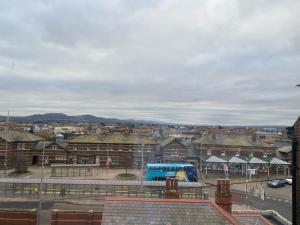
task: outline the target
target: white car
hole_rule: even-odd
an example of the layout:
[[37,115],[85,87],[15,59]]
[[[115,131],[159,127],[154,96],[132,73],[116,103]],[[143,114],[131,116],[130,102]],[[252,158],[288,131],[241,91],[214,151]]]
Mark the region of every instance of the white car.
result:
[[291,185],[292,183],[292,177],[285,179],[286,184],[287,184]]

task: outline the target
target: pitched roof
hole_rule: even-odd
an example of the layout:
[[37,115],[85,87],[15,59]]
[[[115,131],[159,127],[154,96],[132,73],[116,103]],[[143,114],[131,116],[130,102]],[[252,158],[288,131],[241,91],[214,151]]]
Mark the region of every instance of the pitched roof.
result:
[[141,137],[133,135],[106,135],[102,136],[94,134],[88,134],[86,135],[80,135],[73,138],[68,141],[68,143],[97,143],[102,144],[100,143],[115,144],[157,144],[154,140],[147,137]]
[[138,198],[111,197],[105,199],[102,221],[101,225],[124,224],[142,225],[147,224],[158,225],[165,224],[163,225],[172,224],[185,224],[187,225],[202,224],[204,221],[206,225],[212,224],[240,224],[237,220],[228,213],[221,209],[213,203],[207,200],[183,199],[172,199]]
[[206,158],[206,162],[213,163],[226,163],[227,161],[218,157],[214,156],[209,157],[207,160]]
[[275,157],[273,157],[269,162],[270,164],[277,165],[288,165],[291,164],[287,162],[282,160]]
[[177,139],[174,137],[170,137],[160,142],[160,146],[163,147],[164,147],[175,140]]
[[[54,144],[58,145],[59,146],[64,149],[66,149],[66,148],[68,144],[69,143],[63,142],[58,142],[50,141],[46,141],[45,144],[45,148],[46,148],[51,145]],[[42,141],[38,141],[36,145],[35,143],[34,150],[42,150],[44,147],[44,142]]]
[[32,134],[28,132],[12,131],[7,131],[9,132],[3,131],[0,132],[0,137],[8,142],[35,142],[41,140],[42,140],[42,138],[38,136]]
[[217,134],[215,139],[215,141],[211,135],[207,135],[197,139],[192,143],[199,144],[205,144],[207,145],[212,144],[223,145],[250,146],[257,146],[266,147],[270,147],[272,146],[268,144],[260,141],[259,140],[255,141],[253,141],[251,136],[249,135],[235,135],[221,134]]
[[230,163],[245,164],[246,162],[246,161],[242,159],[235,156],[231,158],[228,162]]
[[249,161],[248,163],[253,164],[267,164],[267,162],[258,158],[254,157],[252,157]]

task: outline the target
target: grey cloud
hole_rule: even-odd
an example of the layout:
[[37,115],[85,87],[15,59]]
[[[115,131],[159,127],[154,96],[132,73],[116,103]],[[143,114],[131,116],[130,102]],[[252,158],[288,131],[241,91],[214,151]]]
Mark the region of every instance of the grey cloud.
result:
[[188,1],[184,4],[180,1],[90,1],[25,1],[1,1],[0,6],[0,86],[1,94],[6,98],[0,98],[0,114],[8,108],[18,114],[28,114],[36,112],[60,111],[72,114],[91,113],[96,115],[181,122],[200,124],[291,124],[299,114],[300,108],[299,100],[300,90],[293,87],[300,82],[300,45],[299,41],[300,33],[297,13],[300,9],[300,3],[293,1],[272,1],[272,4],[264,1]]

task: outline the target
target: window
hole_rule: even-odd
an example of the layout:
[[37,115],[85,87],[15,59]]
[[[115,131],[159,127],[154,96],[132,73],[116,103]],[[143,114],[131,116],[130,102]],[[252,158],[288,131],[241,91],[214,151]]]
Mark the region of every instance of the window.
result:
[[25,144],[23,143],[19,143],[17,146],[17,150],[25,150]]
[[77,145],[74,145],[73,148],[73,150],[77,150]]
[[100,152],[100,147],[98,143],[96,148],[98,152],[99,150]]
[[55,160],[58,161],[62,161],[66,160],[66,156],[57,155],[56,157],[55,155]]
[[52,145],[52,150],[57,150],[57,145]]
[[211,150],[207,150],[207,155],[211,156],[209,155],[211,155]]
[[88,144],[86,148],[87,151],[90,151],[90,145]]

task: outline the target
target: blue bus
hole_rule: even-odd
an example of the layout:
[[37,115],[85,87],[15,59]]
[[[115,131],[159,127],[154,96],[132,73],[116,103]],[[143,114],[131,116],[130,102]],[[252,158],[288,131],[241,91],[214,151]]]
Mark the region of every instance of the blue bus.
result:
[[197,170],[195,166],[189,163],[148,163],[146,166],[146,177],[147,181],[159,181],[166,180],[166,177],[175,177],[180,181],[193,182],[197,182],[198,180],[198,175]]

